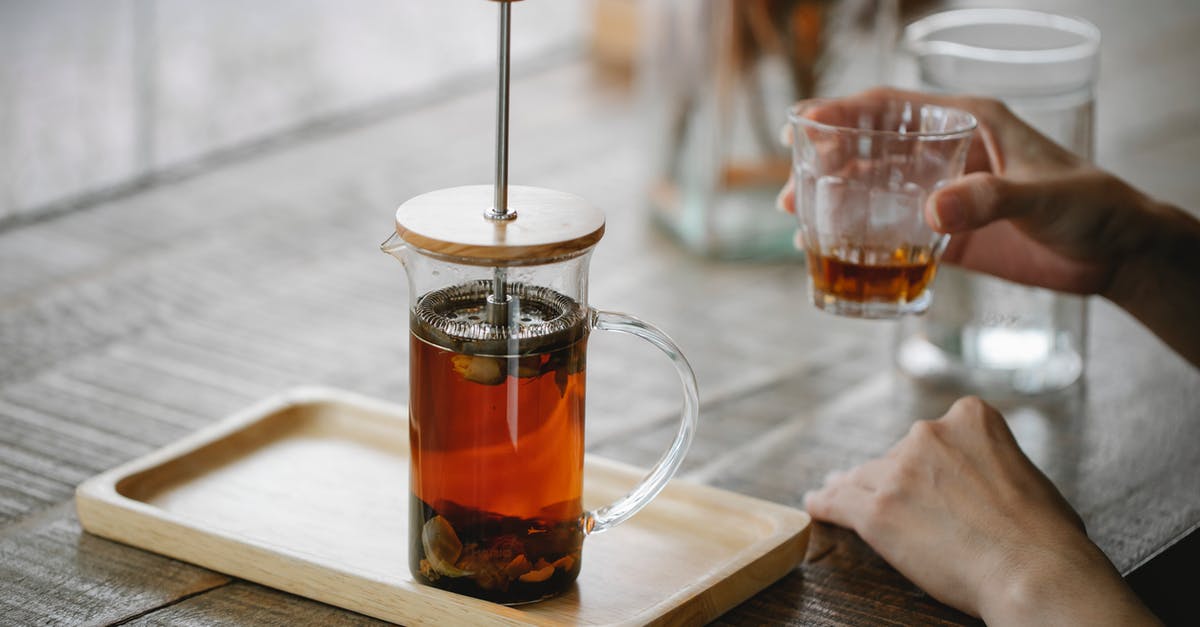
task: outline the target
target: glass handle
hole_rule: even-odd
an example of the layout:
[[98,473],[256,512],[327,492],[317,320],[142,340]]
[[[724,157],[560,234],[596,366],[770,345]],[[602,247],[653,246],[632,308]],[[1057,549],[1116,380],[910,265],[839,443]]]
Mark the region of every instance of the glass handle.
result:
[[678,469],[689,448],[697,426],[699,405],[697,384],[694,372],[676,344],[664,333],[656,327],[635,317],[621,313],[593,310],[592,325],[595,329],[631,334],[649,342],[658,348],[670,358],[680,378],[683,390],[683,405],[680,426],[675,438],[668,449],[639,484],[628,493],[616,501],[593,511],[584,512],[583,529],[587,535],[602,532],[623,522],[635,514],[658,495]]

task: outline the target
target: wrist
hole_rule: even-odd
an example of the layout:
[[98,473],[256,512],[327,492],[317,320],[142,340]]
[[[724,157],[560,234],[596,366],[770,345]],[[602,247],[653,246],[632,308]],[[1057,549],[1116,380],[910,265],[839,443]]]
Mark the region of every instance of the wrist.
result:
[[980,603],[980,614],[985,623],[993,626],[1043,624],[1054,625],[1150,625],[1159,623],[1128,587],[1104,554],[1084,535],[1081,540],[1055,545],[1054,549],[1041,551],[1040,556],[1011,566],[1005,574],[992,580]]
[[1138,217],[1133,246],[1126,248],[1119,256],[1107,289],[1103,290],[1102,295],[1135,317],[1188,361],[1200,367],[1200,335],[1189,322],[1200,318],[1200,221],[1179,209],[1143,197],[1142,207],[1136,210]]
[[1115,266],[1109,285],[1100,295],[1127,309],[1144,297],[1158,292],[1147,287],[1157,273],[1192,267],[1200,257],[1200,221],[1174,206],[1156,201],[1121,183],[1125,193],[1113,193],[1122,200],[1124,217],[1112,219],[1112,228],[1124,231],[1117,239]]

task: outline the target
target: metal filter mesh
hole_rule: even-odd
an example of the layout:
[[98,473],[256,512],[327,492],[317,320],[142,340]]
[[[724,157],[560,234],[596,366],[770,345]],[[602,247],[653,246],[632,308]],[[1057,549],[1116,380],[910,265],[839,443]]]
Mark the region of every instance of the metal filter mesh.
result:
[[508,320],[503,324],[494,324],[488,320],[487,299],[492,289],[492,281],[480,280],[434,291],[421,296],[411,312],[411,330],[421,339],[452,351],[477,355],[524,355],[538,353],[573,342],[586,334],[586,307],[567,296],[549,288],[513,282],[506,285],[506,293],[510,299]]

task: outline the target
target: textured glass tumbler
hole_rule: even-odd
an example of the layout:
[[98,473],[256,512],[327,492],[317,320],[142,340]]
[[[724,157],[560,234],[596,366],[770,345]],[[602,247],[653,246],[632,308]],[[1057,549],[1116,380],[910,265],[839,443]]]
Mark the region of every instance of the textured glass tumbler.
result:
[[[1034,11],[995,9],[968,9],[935,14],[907,26],[904,39],[911,72],[899,82],[924,90],[975,94],[1001,99],[1016,113],[1041,132],[1086,159],[1091,157],[1093,142],[1093,108],[1100,34],[1094,25],[1078,19]],[[906,320],[900,325],[895,352],[897,366],[918,379],[954,385],[970,392],[1035,394],[1068,387],[1082,376],[1085,359],[1087,316],[1086,299],[1016,284],[956,268],[947,268],[938,281],[939,300],[923,318]]]
[[924,220],[923,209],[928,195],[963,172],[968,147],[977,124],[974,116],[961,110],[894,100],[804,100],[791,109],[794,179],[796,184],[795,209],[809,270],[809,292],[814,306],[837,315],[870,318],[891,318],[925,311],[933,298],[929,286],[949,237],[933,231]]

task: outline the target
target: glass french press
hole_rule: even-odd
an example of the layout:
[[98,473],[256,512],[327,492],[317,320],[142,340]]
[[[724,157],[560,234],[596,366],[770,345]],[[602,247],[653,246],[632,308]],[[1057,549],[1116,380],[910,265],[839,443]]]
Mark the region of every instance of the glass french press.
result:
[[[501,3],[501,72],[496,186],[466,186],[433,191],[408,200],[396,210],[395,233],[381,247],[404,263],[410,292],[410,447],[409,564],[413,577],[421,583],[505,604],[533,602],[568,590],[580,572],[583,539],[627,520],[658,494],[678,468],[690,444],[696,426],[698,410],[696,379],[677,346],[662,332],[633,316],[594,309],[587,302],[588,260],[606,225],[603,213],[579,197],[555,190],[507,185],[507,51],[509,4]],[[588,512],[582,505],[586,355],[587,340],[593,329],[630,333],[651,342],[671,359],[683,384],[683,410],[679,429],[669,449],[636,487],[612,504]]]

